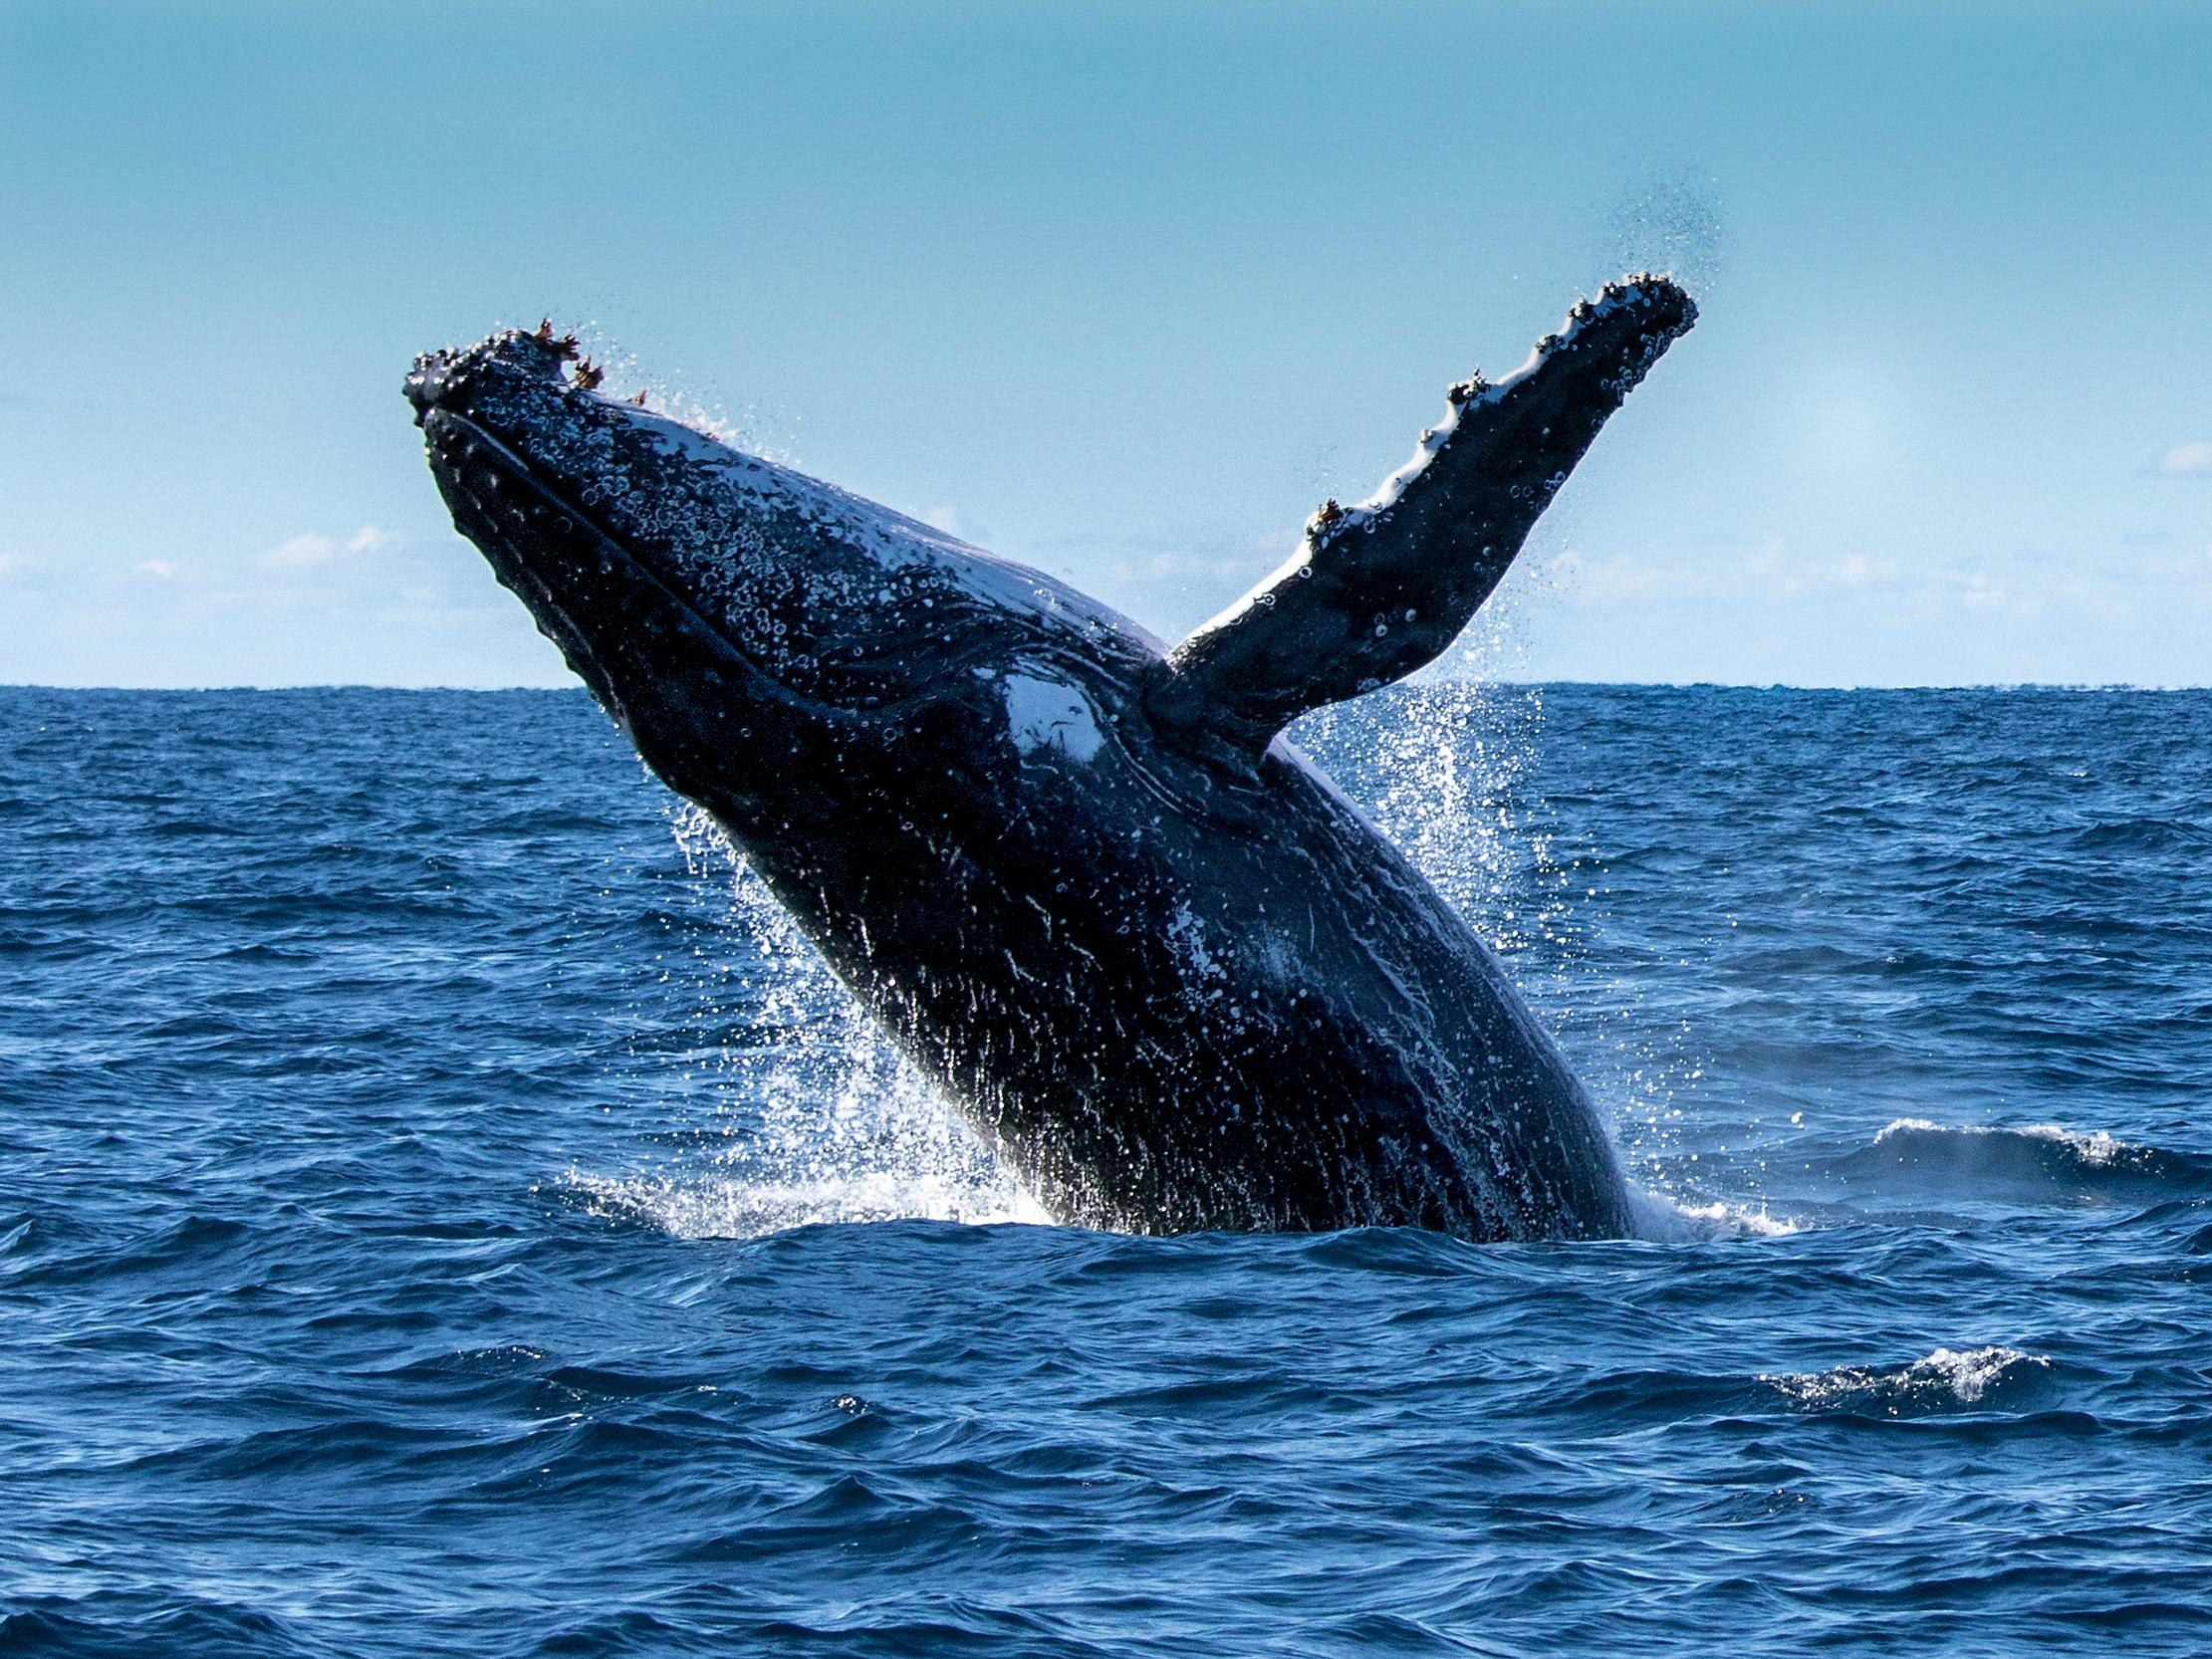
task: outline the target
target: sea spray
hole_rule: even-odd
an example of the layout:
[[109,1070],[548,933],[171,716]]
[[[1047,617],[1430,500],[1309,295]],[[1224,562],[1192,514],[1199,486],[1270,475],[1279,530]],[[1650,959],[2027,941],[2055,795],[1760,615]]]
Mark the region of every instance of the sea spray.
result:
[[[742,1237],[805,1224],[913,1218],[971,1222],[1040,1221],[1046,1217],[840,983],[707,813],[687,803],[672,810],[672,830],[691,882],[726,894],[726,916],[751,1010],[740,1040],[724,1039],[707,1050],[718,1132],[700,1154],[680,1155],[663,1168],[614,1176],[577,1171],[572,1181],[597,1202],[685,1236]],[[708,1002],[694,1016],[707,1030],[726,1031],[724,1010]]]

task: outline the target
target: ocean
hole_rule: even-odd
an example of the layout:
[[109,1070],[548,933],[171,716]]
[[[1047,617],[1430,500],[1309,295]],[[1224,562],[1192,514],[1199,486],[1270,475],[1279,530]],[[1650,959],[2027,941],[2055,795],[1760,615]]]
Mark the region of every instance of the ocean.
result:
[[1312,716],[1297,735],[1497,946],[1600,1102],[1642,1199],[1637,1240],[1482,1247],[1409,1231],[1137,1239],[1049,1226],[867,1027],[711,831],[654,783],[583,693],[0,691],[0,1654],[1173,1656],[2206,1653],[2212,1636],[2212,692],[1741,690],[1433,684]]

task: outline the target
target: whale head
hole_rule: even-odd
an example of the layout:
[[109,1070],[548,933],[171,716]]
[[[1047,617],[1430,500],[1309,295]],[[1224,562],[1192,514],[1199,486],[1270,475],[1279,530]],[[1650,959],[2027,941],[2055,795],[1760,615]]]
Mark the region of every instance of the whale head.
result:
[[770,801],[796,768],[816,780],[851,770],[812,764],[916,728],[918,707],[1005,729],[1022,685],[1097,676],[1104,660],[1137,674],[1160,659],[1159,646],[1108,609],[1040,574],[996,559],[931,527],[753,455],[666,415],[599,392],[596,375],[549,327],[421,356],[405,383],[437,482],[457,523],[658,773],[711,811]]

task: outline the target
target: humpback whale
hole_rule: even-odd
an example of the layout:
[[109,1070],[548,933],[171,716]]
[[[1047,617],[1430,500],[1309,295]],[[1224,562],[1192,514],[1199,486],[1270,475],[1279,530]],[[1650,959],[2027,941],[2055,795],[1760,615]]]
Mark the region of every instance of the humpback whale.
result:
[[1489,948],[1281,732],[1301,712],[1395,681],[1440,655],[1486,597],[1604,421],[1697,313],[1672,280],[1639,275],[1582,302],[1511,377],[1462,381],[1411,460],[1363,504],[1323,506],[1288,564],[1172,649],[1074,588],[599,388],[600,373],[548,326],[419,356],[404,385],[452,517],[664,783],[709,813],[841,979],[1052,1215],[1068,1223],[1143,1233],[1416,1226],[1481,1241],[1624,1235],[1630,1228],[1624,1182],[1592,1101]]

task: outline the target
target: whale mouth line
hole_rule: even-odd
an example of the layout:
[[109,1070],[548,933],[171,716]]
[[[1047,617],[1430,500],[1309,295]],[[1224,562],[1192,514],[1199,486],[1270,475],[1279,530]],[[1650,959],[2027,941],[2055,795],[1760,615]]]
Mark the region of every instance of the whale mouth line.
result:
[[[467,459],[512,481],[589,540],[589,547],[556,550],[556,557],[619,559],[634,579],[663,596],[686,620],[697,625],[754,685],[752,695],[815,719],[887,721],[940,694],[929,686],[858,710],[794,688],[783,681],[717,619],[580,503],[551,481],[509,440],[471,413],[434,400],[423,406],[417,421],[427,431],[447,429],[479,451]],[[461,490],[493,539],[491,545],[470,534],[502,582],[524,598],[529,609],[558,623],[562,648],[572,667],[603,697],[616,696],[592,643],[592,631],[579,621],[573,604],[565,604],[495,509],[469,488],[467,470],[432,448],[432,471]]]
[[[582,529],[599,556],[618,558],[632,577],[658,592],[746,669],[786,698],[797,698],[705,612],[582,506],[548,481],[513,446],[473,416],[440,404],[424,410],[424,425],[433,417],[458,429],[464,441],[481,447],[477,458],[521,484],[566,521]],[[499,533],[495,569],[522,582],[559,621],[572,642],[572,653],[597,661],[584,628],[555,596],[550,584],[532,566],[532,561],[514,538]],[[465,474],[440,460],[438,469],[465,489]],[[478,511],[498,531],[496,516],[479,504]]]

